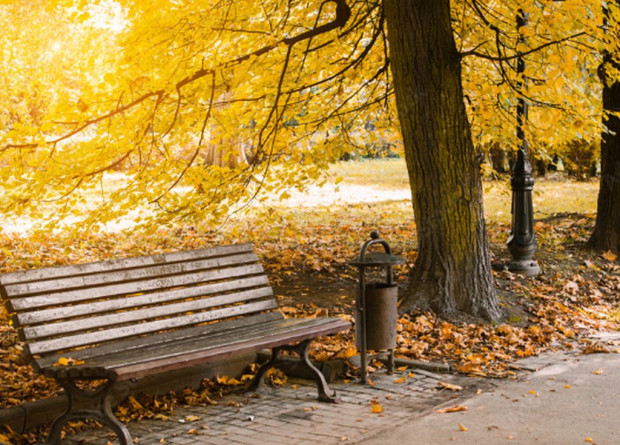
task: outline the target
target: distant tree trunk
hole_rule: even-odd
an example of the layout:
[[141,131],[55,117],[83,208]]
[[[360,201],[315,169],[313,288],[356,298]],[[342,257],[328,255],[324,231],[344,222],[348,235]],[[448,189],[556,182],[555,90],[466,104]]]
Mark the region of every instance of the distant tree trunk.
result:
[[615,82],[610,85],[608,83],[610,77],[607,72],[611,65],[616,70],[620,69],[620,65],[614,61],[610,54],[605,54],[603,64],[599,70],[599,74],[603,85],[603,108],[606,115],[604,122],[606,128],[601,137],[601,175],[595,228],[589,242],[589,247],[602,251],[612,250],[620,253],[620,118],[614,114],[620,111],[620,83]]
[[482,157],[474,148],[463,98],[460,59],[451,29],[449,0],[385,0],[384,4],[390,48],[390,56],[400,123],[404,144],[417,228],[418,254],[410,285],[401,308],[406,310],[415,306],[428,306],[440,313],[463,311],[479,317],[495,320],[500,318],[501,314],[492,276],[487,235],[483,213],[480,167]]

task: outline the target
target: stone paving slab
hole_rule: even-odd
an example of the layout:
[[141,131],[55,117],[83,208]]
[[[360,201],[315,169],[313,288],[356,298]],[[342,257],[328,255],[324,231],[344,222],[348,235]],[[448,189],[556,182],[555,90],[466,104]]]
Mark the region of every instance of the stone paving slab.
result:
[[[423,415],[439,405],[453,403],[455,399],[474,393],[478,388],[494,386],[492,381],[452,375],[441,375],[419,370],[408,370],[390,375],[384,372],[377,372],[371,376],[372,385],[362,385],[357,382],[336,382],[329,384],[337,393],[340,400],[338,404],[321,403],[316,400],[317,392],[311,381],[289,379],[285,386],[278,388],[263,387],[257,395],[232,394],[219,401],[217,405],[202,407],[177,407],[169,421],[143,420],[129,423],[128,427],[136,444],[145,445],[167,444],[182,445],[252,445],[269,443],[276,445],[332,445],[355,442],[392,427]],[[105,428],[88,430],[66,438],[62,445],[105,445],[118,443],[113,434]],[[463,391],[455,392],[439,388],[438,381],[450,382],[465,387]],[[373,413],[371,400],[379,403],[384,410],[380,413]],[[197,416],[199,421],[185,422],[186,416]]]

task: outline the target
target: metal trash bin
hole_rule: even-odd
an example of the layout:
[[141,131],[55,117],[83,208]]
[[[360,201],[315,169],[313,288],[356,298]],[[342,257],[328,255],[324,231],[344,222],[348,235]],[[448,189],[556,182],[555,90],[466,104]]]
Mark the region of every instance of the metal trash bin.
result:
[[397,310],[398,288],[396,285],[392,285],[385,283],[373,283],[366,286],[366,312],[366,349],[378,351],[385,350],[393,350],[396,346]]
[[[360,353],[361,362],[360,379],[362,383],[367,383],[367,350],[385,351],[389,354],[388,365],[388,372],[394,372],[394,350],[396,346],[397,307],[398,289],[393,282],[392,268],[396,265],[404,264],[404,258],[392,254],[389,244],[384,240],[380,239],[378,231],[372,231],[370,240],[363,244],[359,257],[348,263],[359,268],[359,284],[356,299],[356,323],[355,327],[356,345]],[[386,273],[386,282],[366,284],[366,268],[384,268]],[[376,252],[367,252],[369,247],[377,243],[384,247],[386,253]]]

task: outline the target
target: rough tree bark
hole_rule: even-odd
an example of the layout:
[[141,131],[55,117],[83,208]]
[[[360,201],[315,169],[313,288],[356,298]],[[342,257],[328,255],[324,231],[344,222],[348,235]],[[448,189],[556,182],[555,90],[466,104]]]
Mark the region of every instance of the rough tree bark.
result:
[[417,229],[418,255],[412,275],[412,279],[401,309],[408,309],[415,306],[430,307],[440,313],[459,311],[492,320],[500,319],[501,313],[492,276],[487,235],[483,212],[480,166],[481,158],[474,148],[463,98],[460,57],[456,47],[450,20],[450,0],[385,0],[384,5],[396,99],[408,170]]
[[620,83],[616,82],[611,83],[607,69],[619,70],[620,66],[609,53],[605,53],[602,65],[599,70],[599,74],[603,87],[602,97],[603,107],[605,113],[604,124],[606,128],[601,137],[601,177],[597,208],[597,214],[595,227],[589,242],[590,247],[600,251],[612,250],[620,253],[620,117],[614,114],[620,112]]

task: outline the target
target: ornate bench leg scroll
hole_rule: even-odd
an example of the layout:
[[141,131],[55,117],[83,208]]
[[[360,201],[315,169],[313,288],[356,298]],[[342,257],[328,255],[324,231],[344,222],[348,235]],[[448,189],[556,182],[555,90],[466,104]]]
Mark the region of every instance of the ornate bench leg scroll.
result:
[[326,402],[337,403],[338,401],[334,393],[330,391],[326,379],[319,369],[311,362],[308,348],[312,340],[305,340],[296,345],[291,345],[272,348],[272,357],[260,367],[255,377],[247,388],[248,391],[256,392],[262,386],[266,373],[272,368],[284,363],[279,353],[283,350],[295,352],[298,354],[300,359],[299,364],[309,370],[316,383],[320,401]]
[[268,361],[261,365],[255,376],[251,382],[246,389],[247,391],[254,392],[261,388],[264,382],[264,378],[266,374],[269,370],[277,365],[280,360],[280,355],[281,347],[274,347],[272,350],[272,357]]
[[309,355],[309,346],[312,340],[307,340],[302,342],[298,345],[300,358],[306,366],[308,368],[312,371],[319,395],[318,399],[323,402],[338,403],[339,401],[336,397],[336,393],[331,391],[323,374],[311,361]]
[[119,440],[122,445],[132,445],[132,440],[129,431],[113,414],[108,396],[112,387],[114,382],[110,380],[103,384],[93,391],[88,391],[77,387],[73,379],[69,379],[57,378],[58,383],[64,388],[67,395],[68,403],[67,411],[53,421],[48,438],[48,445],[60,445],[62,429],[66,423],[72,420],[83,419],[93,419],[105,424],[117,434]]

